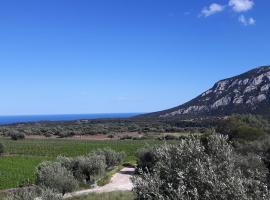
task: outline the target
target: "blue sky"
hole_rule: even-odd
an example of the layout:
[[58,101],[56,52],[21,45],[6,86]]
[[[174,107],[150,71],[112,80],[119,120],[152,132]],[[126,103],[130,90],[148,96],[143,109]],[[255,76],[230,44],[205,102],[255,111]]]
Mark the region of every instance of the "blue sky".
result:
[[238,74],[255,67],[270,64],[270,21],[270,0],[191,0],[185,1],[175,0],[35,0],[9,0],[0,2],[0,84],[1,88],[0,109],[0,115],[47,114],[138,112],[147,112],[160,110],[178,105],[196,96],[213,85],[215,81]]

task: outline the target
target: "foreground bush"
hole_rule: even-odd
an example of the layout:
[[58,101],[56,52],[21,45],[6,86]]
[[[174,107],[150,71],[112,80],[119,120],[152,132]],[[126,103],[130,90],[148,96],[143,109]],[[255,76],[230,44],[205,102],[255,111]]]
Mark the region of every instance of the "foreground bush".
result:
[[137,152],[137,162],[138,166],[137,169],[140,169],[145,172],[148,171],[152,172],[154,167],[157,162],[158,158],[156,152],[156,148],[154,147],[150,147],[152,148],[146,148],[142,149]]
[[69,171],[59,163],[57,162],[43,162],[39,166],[38,165],[36,177],[37,175],[37,185],[43,187],[49,188],[58,192],[62,194],[63,195],[68,192],[71,192],[78,188],[78,184],[77,182],[70,171]]
[[[270,198],[267,185],[267,171],[259,157],[253,157],[247,158],[240,155],[236,155],[231,145],[227,141],[226,137],[213,135],[203,145],[199,139],[191,138],[187,140],[183,140],[179,145],[166,145],[156,149],[154,153],[158,159],[153,168],[153,171],[145,172],[139,169],[140,173],[133,178],[135,199],[142,200],[172,200],[176,199],[183,200],[207,200],[211,199],[232,200],[265,200]],[[249,159],[253,159],[252,162],[256,161],[256,165],[261,166],[255,169],[249,165]]]

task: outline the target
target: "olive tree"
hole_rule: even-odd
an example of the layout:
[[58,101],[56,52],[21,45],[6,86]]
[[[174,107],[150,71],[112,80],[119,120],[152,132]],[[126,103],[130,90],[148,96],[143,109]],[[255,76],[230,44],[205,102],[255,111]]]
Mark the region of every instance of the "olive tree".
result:
[[12,140],[21,140],[25,139],[25,134],[21,132],[15,131],[14,131],[10,133],[10,136]]
[[117,152],[109,148],[103,148],[105,149],[100,149],[95,152],[96,154],[100,155],[104,155],[105,157],[106,164],[106,168],[111,168],[116,166],[122,163],[124,158],[125,154],[124,152]]
[[57,191],[64,195],[65,193],[74,191],[78,186],[78,184],[71,172],[69,171],[58,162],[47,162],[47,161],[42,163],[37,167],[36,178],[37,185],[41,186],[42,187],[46,187]]
[[83,156],[75,158],[72,165],[73,166],[73,170],[74,176],[78,179],[82,179],[89,183],[90,181],[94,181],[94,178],[98,177],[104,174],[106,166],[106,164],[105,157],[102,155],[98,155],[93,153],[86,156]]
[[140,173],[133,178],[135,199],[140,200],[172,200],[176,199],[183,200],[207,200],[211,199],[232,200],[255,200],[259,199],[263,200],[269,199],[270,197],[267,185],[267,174],[260,157],[252,157],[253,161],[255,160],[260,167],[255,169],[244,163],[251,159],[240,155],[236,156],[232,146],[227,141],[226,137],[218,135],[213,135],[208,138],[207,142],[202,143],[199,139],[191,138],[182,141],[177,145],[165,145],[160,147],[155,150],[155,155],[158,159],[153,167],[153,171],[146,171],[138,170]]

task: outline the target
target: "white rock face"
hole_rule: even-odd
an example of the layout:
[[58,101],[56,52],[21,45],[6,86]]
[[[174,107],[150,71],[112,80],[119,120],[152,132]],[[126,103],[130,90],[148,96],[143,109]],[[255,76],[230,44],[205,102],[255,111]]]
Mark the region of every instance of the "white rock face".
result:
[[259,103],[267,99],[266,95],[265,94],[261,94],[255,97],[252,96],[250,97],[249,98],[246,102],[248,104],[253,104],[251,105],[258,103]]
[[183,114],[187,114],[197,112],[199,112],[206,109],[206,106],[191,106],[189,107],[183,111]]
[[238,83],[238,85],[247,85],[247,84],[249,81],[249,79],[247,78],[243,80],[239,80]]
[[240,97],[235,97],[233,101],[234,104],[242,104],[244,100],[243,101],[243,96],[238,96]]
[[263,79],[265,76],[265,74],[261,74],[261,75],[254,78],[252,82],[252,85],[256,86],[260,85],[263,81]]
[[231,88],[238,84],[239,80],[237,79],[233,81],[228,88]]
[[267,85],[263,85],[261,88],[261,92],[264,92],[269,90],[270,88],[270,84],[265,84]]
[[245,85],[247,85],[249,81],[249,79],[248,78],[244,80],[243,83]]
[[256,87],[258,86],[253,85],[249,85],[249,87],[248,85],[244,91],[244,93],[248,93],[258,88]]
[[267,99],[266,95],[265,94],[261,94],[257,96],[257,101],[260,102],[261,102]]
[[205,92],[201,95],[202,97],[207,95],[213,92],[211,91],[213,90],[209,90]]
[[218,82],[217,86],[215,90],[215,92],[220,91],[224,91],[229,81],[227,80],[222,81]]
[[229,104],[231,102],[232,98],[228,96],[226,96],[216,101],[211,107],[212,108],[217,108],[221,106],[225,106]]
[[267,77],[269,81],[270,79],[270,71],[266,73],[265,72],[266,79]]

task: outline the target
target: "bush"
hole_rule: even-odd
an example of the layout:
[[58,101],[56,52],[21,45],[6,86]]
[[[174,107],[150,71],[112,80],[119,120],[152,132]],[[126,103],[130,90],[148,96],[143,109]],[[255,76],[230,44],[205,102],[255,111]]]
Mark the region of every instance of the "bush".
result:
[[63,156],[58,156],[56,160],[57,163],[58,161],[61,165],[61,166],[66,168],[67,170],[72,171],[73,169],[73,159]]
[[106,163],[104,155],[90,154],[88,156],[84,156],[78,157],[73,160],[73,172],[75,177],[80,180],[81,179],[85,180],[88,183],[93,182],[95,178],[99,177],[104,174],[106,166]]
[[109,148],[104,148],[106,149],[102,149],[98,150],[95,152],[96,154],[105,156],[106,164],[107,168],[111,168],[121,164],[123,161],[125,154],[124,152],[116,152]]
[[41,195],[41,199],[44,200],[63,200],[63,196],[62,196],[58,194],[57,193],[56,191],[46,188],[42,190]]
[[3,144],[1,142],[0,145],[0,154],[3,154],[5,152],[5,148]]
[[230,139],[234,139],[248,141],[252,141],[264,137],[269,130],[268,129],[269,124],[266,123],[268,122],[264,120],[259,117],[258,117],[251,115],[232,115],[226,119],[219,122],[216,129],[218,133],[220,133],[224,135],[228,135]]
[[151,147],[153,148],[146,148],[142,149],[137,152],[137,162],[138,166],[137,169],[139,169],[145,172],[148,171],[153,171],[153,169],[158,159],[158,156],[156,152],[156,147]]
[[60,193],[64,195],[65,193],[74,191],[78,186],[77,182],[70,171],[69,171],[59,163],[57,162],[42,162],[37,168],[36,177],[37,175],[37,185],[55,190]]
[[37,196],[36,190],[32,188],[21,188],[23,189],[19,189],[13,193],[9,195],[8,196],[5,200],[35,200]]
[[158,159],[154,166],[152,171],[144,172],[139,168],[140,174],[136,175],[132,180],[134,184],[135,199],[140,200],[172,199],[187,200],[185,199],[196,200],[221,199],[226,200],[228,199],[233,200],[245,199],[246,200],[269,199],[270,197],[267,185],[267,174],[260,157],[254,158],[261,167],[255,169],[247,164],[250,158],[238,155],[240,159],[236,155],[232,147],[227,141],[227,137],[215,135],[209,137],[205,147],[199,139],[191,138],[181,141],[179,145],[165,145],[154,150],[154,154]]
[[20,140],[25,139],[25,134],[20,132],[12,132],[10,135],[11,139],[14,140]]

